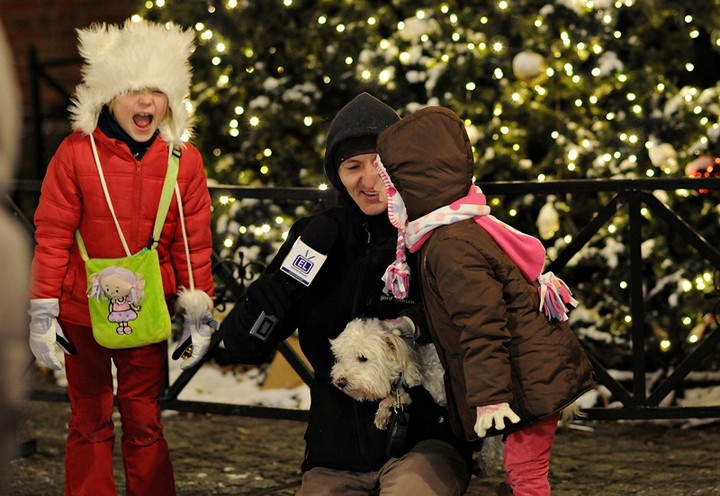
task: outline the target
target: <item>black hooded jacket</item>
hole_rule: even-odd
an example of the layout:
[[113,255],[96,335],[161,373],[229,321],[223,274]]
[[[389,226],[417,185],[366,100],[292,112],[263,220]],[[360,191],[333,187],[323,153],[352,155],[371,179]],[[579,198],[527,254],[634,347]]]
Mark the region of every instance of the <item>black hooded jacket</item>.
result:
[[[235,359],[243,363],[261,363],[268,358],[273,348],[297,329],[301,347],[313,368],[314,378],[310,386],[311,403],[306,434],[306,451],[302,471],[318,466],[334,469],[364,472],[377,470],[389,460],[386,451],[388,430],[378,430],[373,423],[378,406],[377,402],[357,402],[331,384],[330,371],[334,361],[328,340],[336,337],[351,319],[360,317],[395,318],[402,312],[412,313],[413,301],[395,299],[382,293],[384,284],[381,278],[386,268],[394,259],[397,233],[385,215],[367,216],[352,206],[334,208],[322,213],[337,222],[339,229],[338,237],[320,271],[309,288],[302,290],[289,313],[275,328],[267,346],[246,332],[257,316],[246,302],[240,302],[224,320],[222,326],[226,348]],[[410,434],[407,450],[420,440],[431,438],[443,439],[457,446],[466,456],[470,455],[465,446],[451,434],[444,409],[437,406],[424,388],[415,386],[410,392],[414,402],[410,405]],[[313,218],[309,217],[298,220],[291,229],[288,238],[261,277],[277,270],[296,239]],[[420,294],[418,288],[410,294]]]

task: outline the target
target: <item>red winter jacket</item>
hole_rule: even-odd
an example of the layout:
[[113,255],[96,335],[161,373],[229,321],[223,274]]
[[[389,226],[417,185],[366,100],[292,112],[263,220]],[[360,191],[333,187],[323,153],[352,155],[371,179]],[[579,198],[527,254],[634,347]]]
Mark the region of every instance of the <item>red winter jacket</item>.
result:
[[[32,268],[31,298],[58,298],[60,303],[60,319],[90,327],[87,299],[87,281],[84,264],[74,239],[74,231],[79,228],[90,258],[113,258],[126,256],[103,192],[88,137],[76,131],[62,141],[50,163],[42,186],[39,204],[34,216],[36,245]],[[168,144],[158,135],[141,160],[137,161],[123,141],[109,138],[97,128],[94,133],[98,154],[114,209],[130,251],[134,254],[147,246],[153,229],[159,200],[167,168]],[[210,224],[211,204],[202,160],[198,150],[188,143],[182,150],[178,177],[195,286],[211,295],[214,289],[211,264],[212,240]],[[177,201],[173,196],[157,249],[159,256],[165,294],[170,300],[180,286],[190,288],[189,275]]]

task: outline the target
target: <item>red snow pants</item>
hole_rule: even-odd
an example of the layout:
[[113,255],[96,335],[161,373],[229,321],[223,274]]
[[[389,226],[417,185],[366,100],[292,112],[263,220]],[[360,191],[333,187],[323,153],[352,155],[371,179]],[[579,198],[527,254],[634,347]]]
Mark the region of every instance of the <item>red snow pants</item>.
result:
[[92,336],[92,328],[60,321],[61,328],[77,350],[76,355],[64,355],[71,411],[65,457],[65,496],[113,496],[117,494],[113,470],[114,425],[112,420],[114,395],[111,363],[117,368],[117,399],[122,427],[121,447],[126,483],[126,496],[175,496],[176,492],[172,467],[167,443],[163,436],[158,398],[167,381],[167,343],[163,342],[134,349],[111,350],[98,345]]
[[527,426],[506,436],[504,446],[503,459],[506,476],[506,482],[512,489],[514,496],[551,496],[551,490],[548,478],[552,444],[553,444],[559,416],[557,414]]

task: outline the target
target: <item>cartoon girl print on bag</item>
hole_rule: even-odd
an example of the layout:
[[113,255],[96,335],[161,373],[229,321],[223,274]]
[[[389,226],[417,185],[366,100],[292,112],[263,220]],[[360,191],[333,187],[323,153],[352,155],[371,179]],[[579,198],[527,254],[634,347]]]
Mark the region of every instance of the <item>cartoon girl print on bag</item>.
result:
[[144,296],[144,289],[145,282],[142,275],[122,267],[111,266],[91,276],[91,286],[88,291],[89,297],[95,297],[99,300],[109,300],[108,313],[108,321],[119,325],[116,330],[117,334],[131,334],[133,331],[129,323],[137,318],[141,308],[140,304]]

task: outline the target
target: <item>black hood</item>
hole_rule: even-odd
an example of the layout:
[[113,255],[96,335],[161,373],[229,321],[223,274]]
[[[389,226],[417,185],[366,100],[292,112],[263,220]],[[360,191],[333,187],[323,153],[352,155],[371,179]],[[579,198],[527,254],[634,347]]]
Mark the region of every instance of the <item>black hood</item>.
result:
[[[338,156],[338,151],[341,145],[350,140],[357,140],[363,147],[354,150],[364,153],[375,151],[374,141],[368,138],[375,138],[382,131],[401,119],[391,107],[365,92],[359,95],[341,109],[331,123],[328,133],[324,163],[325,174],[332,185],[345,197],[347,192],[341,182],[337,172],[341,157]],[[371,150],[366,150],[368,142],[372,143]]]

